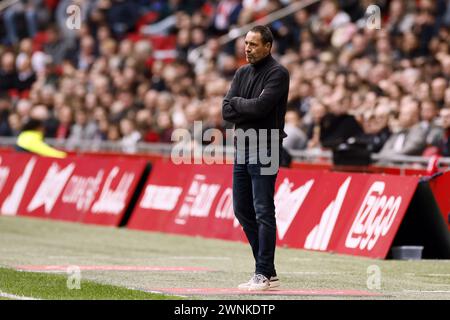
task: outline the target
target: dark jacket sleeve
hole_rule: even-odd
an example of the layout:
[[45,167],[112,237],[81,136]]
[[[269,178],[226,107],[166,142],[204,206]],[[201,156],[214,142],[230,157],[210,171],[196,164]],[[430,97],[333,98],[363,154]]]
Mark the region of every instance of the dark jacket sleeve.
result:
[[226,95],[223,100],[222,109],[222,113],[223,119],[232,123],[236,123],[239,122],[240,114],[231,106],[230,102],[232,98],[237,96],[238,94],[239,76],[239,72],[238,70],[233,78],[230,89]]
[[275,106],[279,100],[285,93],[285,92],[289,87],[289,76],[287,72],[279,68],[277,68],[271,71],[265,84],[262,92],[259,97],[251,99],[247,99],[240,97],[233,97],[230,102],[231,106],[240,114],[251,120],[258,119],[266,117]]

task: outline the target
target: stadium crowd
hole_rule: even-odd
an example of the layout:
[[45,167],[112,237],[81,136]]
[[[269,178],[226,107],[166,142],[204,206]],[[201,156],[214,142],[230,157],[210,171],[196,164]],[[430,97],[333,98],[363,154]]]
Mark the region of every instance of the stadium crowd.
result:
[[[203,121],[204,130],[214,128],[224,131],[230,125],[223,122],[221,112],[222,100],[237,69],[246,63],[242,37],[222,46],[218,39],[232,28],[246,24],[290,4],[290,0],[208,0],[190,1],[128,0],[22,0],[0,12],[0,136],[17,136],[25,122],[31,117],[45,121],[45,137],[67,140],[67,149],[75,148],[84,140],[121,142],[124,152],[134,152],[137,142],[171,142],[171,133],[177,128],[191,129],[195,120]],[[325,0],[270,24],[276,40],[272,53],[290,72],[291,78],[284,146],[290,149],[315,149],[331,148],[353,137],[371,150],[386,155],[450,155],[450,0],[360,0]],[[368,27],[367,6],[377,4],[382,12],[381,29]],[[71,3],[80,6],[81,28],[70,28],[67,21],[72,18],[65,10]],[[165,50],[161,58],[153,40],[157,36],[168,44],[173,39],[172,56]]]

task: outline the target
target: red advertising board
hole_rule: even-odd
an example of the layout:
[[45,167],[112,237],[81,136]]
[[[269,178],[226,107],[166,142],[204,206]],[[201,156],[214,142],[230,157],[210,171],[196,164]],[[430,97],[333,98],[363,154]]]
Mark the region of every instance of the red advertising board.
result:
[[25,192],[37,161],[37,159],[28,154],[19,154],[10,152],[12,153],[0,153],[0,214],[12,216],[17,215],[19,206],[25,194]]
[[430,180],[429,184],[432,190],[441,212],[449,230],[450,230],[450,171],[447,171],[442,175]]
[[159,161],[153,165],[148,182],[143,191],[127,226],[134,229],[159,231],[197,236],[201,236],[231,240],[244,240],[245,238],[238,223],[234,218],[231,194],[231,179],[232,167],[228,165],[216,166],[202,165],[198,166],[182,164],[176,165],[170,162]]
[[[322,251],[327,251],[378,258],[385,258],[417,186],[418,178],[367,174],[354,174],[281,169],[277,179],[275,199],[277,221],[278,245]],[[129,228],[193,235],[231,240],[244,240],[245,236],[233,213],[231,188],[232,182],[232,165],[177,165],[159,162],[155,165],[128,224]]]
[[0,213],[4,215],[19,215],[116,226],[119,224],[142,175],[146,162],[142,160],[110,159],[92,157],[88,158],[69,157],[64,159],[57,159],[34,156],[27,154],[12,154],[1,154],[0,172],[8,171],[9,175],[5,180],[4,186],[0,192]]

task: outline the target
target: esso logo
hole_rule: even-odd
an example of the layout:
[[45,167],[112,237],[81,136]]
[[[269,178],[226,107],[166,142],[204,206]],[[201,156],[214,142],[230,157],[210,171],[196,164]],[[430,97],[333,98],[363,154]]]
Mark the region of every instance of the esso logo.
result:
[[380,236],[384,236],[388,233],[399,210],[402,200],[402,196],[388,196],[383,194],[385,187],[385,183],[377,181],[378,182],[373,183],[365,197],[346,239],[345,246],[348,248],[355,248],[372,250],[380,237]]

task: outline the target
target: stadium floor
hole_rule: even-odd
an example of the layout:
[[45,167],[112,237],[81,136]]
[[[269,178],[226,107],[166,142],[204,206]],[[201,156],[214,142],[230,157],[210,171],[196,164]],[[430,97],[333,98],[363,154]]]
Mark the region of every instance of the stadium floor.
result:
[[[0,217],[0,267],[33,272],[59,273],[67,276],[67,266],[79,266],[82,279],[104,284],[149,292],[156,292],[191,299],[387,299],[450,299],[450,260],[432,260],[410,261],[379,260],[285,248],[278,248],[276,256],[277,270],[283,286],[274,291],[249,294],[235,289],[237,284],[248,280],[253,268],[250,247],[243,243],[129,230],[47,220],[18,217]],[[379,289],[373,281],[373,269],[380,271]],[[38,293],[32,298],[41,298]],[[0,292],[3,287],[0,280]]]

